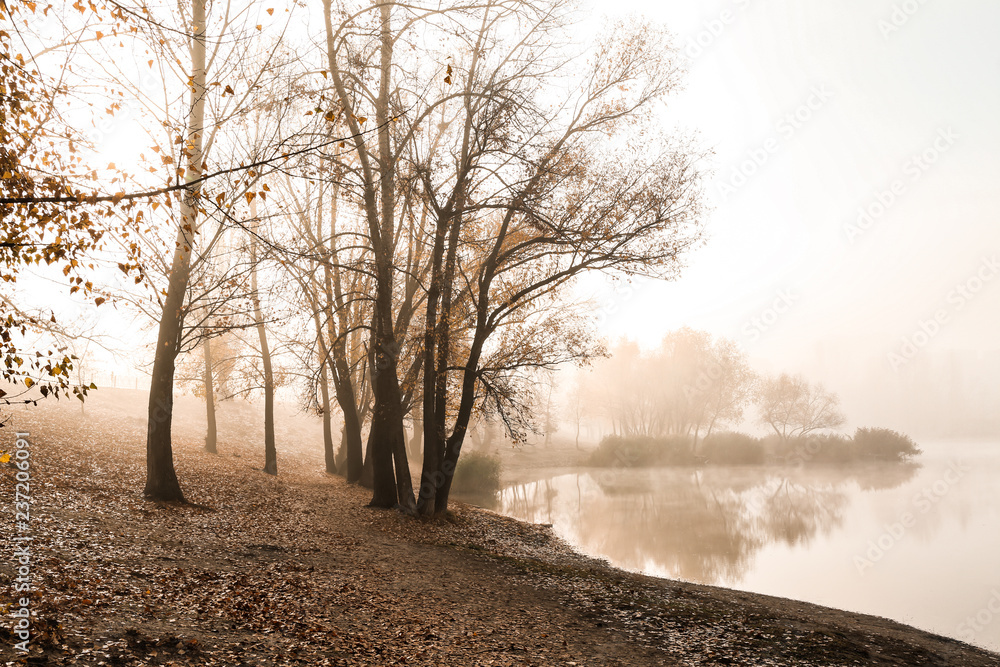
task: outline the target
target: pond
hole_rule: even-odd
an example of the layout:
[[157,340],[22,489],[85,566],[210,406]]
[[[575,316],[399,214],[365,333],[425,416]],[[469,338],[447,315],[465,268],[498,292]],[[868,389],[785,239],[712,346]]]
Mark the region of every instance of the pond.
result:
[[728,467],[635,469],[535,469],[531,480],[511,480],[501,493],[494,510],[525,521],[552,524],[555,532],[583,553],[606,559],[618,567],[654,575],[808,601],[832,607],[882,616],[994,650],[1000,650],[1000,442],[944,442],[927,445],[918,465],[860,465],[849,467]]

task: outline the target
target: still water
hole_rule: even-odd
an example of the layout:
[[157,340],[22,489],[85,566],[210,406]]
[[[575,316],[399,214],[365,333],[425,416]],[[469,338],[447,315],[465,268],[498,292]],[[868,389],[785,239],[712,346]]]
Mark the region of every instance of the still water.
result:
[[553,525],[554,532],[584,553],[606,559],[616,566],[649,574],[803,600],[838,608],[883,616],[994,650],[1000,650],[1000,443],[954,442],[926,444],[918,465],[792,468],[721,467],[697,469],[609,469],[535,470],[533,481],[513,481],[501,492],[497,511],[522,520]]

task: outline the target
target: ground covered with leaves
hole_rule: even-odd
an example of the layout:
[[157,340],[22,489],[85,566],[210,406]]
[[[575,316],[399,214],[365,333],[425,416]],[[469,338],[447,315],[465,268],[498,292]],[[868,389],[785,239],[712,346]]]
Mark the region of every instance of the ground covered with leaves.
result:
[[[137,398],[108,392],[82,415],[78,406],[47,403],[16,414],[0,434],[0,451],[12,451],[15,430],[30,432],[32,591],[30,654],[16,653],[9,617],[0,629],[0,656],[7,665],[678,665],[999,665],[999,656],[889,621],[775,598],[633,575],[576,554],[543,527],[527,525],[468,506],[457,505],[455,524],[422,523],[389,511],[365,508],[370,493],[322,472],[321,442],[310,428],[279,427],[279,478],[260,472],[263,455],[252,414],[233,407],[220,423],[220,456],[202,452],[197,422],[181,422],[175,430],[177,470],[190,504],[159,504],[143,500],[145,424]],[[15,468],[0,465],[2,534],[14,536]],[[0,575],[4,605],[16,604],[12,586],[17,574],[11,539],[5,539]]]

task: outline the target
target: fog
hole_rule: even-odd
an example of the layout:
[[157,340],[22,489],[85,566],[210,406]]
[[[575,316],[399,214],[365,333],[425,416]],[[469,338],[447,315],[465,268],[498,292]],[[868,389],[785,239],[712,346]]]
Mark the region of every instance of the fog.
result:
[[[680,47],[687,70],[683,90],[674,95],[661,119],[665,126],[696,132],[701,147],[711,151],[706,243],[689,254],[684,272],[673,282],[640,279],[611,283],[586,275],[575,289],[595,315],[599,332],[611,343],[623,337],[654,348],[667,332],[686,326],[731,339],[746,350],[755,368],[771,372],[803,373],[839,394],[851,425],[879,423],[919,435],[977,435],[998,433],[1000,349],[995,333],[1000,323],[1000,291],[996,287],[1000,228],[997,224],[1000,132],[994,120],[1000,108],[1000,92],[993,84],[997,60],[992,28],[1000,22],[1000,8],[991,2],[918,3],[918,11],[895,2],[789,2],[647,3],[631,1],[587,4],[594,16],[640,13],[663,23]],[[104,333],[132,343],[144,333],[131,315],[106,312],[100,318]],[[94,372],[141,377],[143,372],[95,347]],[[125,122],[102,140],[106,155],[123,158],[135,137]],[[21,288],[42,306],[60,298],[49,286],[29,282]]]
[[1000,18],[996,3],[969,0],[945,4],[847,1],[833,5],[824,2],[612,3],[617,11],[643,11],[670,25],[690,62],[686,88],[670,106],[670,120],[699,130],[702,141],[715,150],[710,240],[692,255],[681,278],[672,284],[644,283],[621,295],[612,287],[593,287],[609,338],[628,337],[652,348],[667,330],[688,326],[737,340],[760,368],[802,373],[822,381],[840,395],[852,422],[883,422],[916,433],[997,433],[997,337],[1000,297],[996,284],[1000,194],[992,184],[1000,173],[1000,129],[993,120],[1000,108],[1000,92],[994,84],[998,56],[992,34]]
[[[0,4],[24,31],[0,31],[4,62],[33,63],[0,72],[3,98],[0,203],[5,237],[0,245],[0,424],[37,433],[81,432],[91,439],[53,438],[52,487],[74,488],[74,465],[105,480],[80,487],[81,507],[114,496],[122,524],[175,511],[217,512],[200,529],[250,531],[236,500],[214,508],[216,485],[234,498],[258,493],[261,507],[301,492],[290,521],[320,534],[335,522],[308,504],[339,507],[367,569],[390,543],[405,551],[455,530],[486,536],[433,544],[473,552],[516,543],[510,563],[566,547],[631,572],[800,600],[889,618],[982,647],[1000,650],[1000,623],[976,621],[1000,596],[995,563],[1000,559],[1000,187],[999,4],[988,0],[780,0],[507,2],[423,8],[421,4],[184,1],[129,13],[117,5]],[[427,560],[428,590],[447,578],[449,565],[413,551],[406,564]],[[301,552],[255,541],[242,547],[290,554]],[[0,443],[11,476],[20,462]],[[441,640],[428,626],[412,636]]]

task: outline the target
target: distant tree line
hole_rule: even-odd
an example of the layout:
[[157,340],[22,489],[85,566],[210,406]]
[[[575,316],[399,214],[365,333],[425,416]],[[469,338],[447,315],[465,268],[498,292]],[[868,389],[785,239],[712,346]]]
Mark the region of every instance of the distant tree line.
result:
[[[845,462],[864,459],[884,461],[906,460],[920,452],[908,437],[885,429],[859,429],[852,440],[833,432],[847,423],[837,396],[818,383],[810,382],[801,376],[784,373],[773,376],[760,375],[751,368],[743,351],[732,341],[687,328],[668,333],[657,348],[644,352],[632,341],[621,341],[606,359],[596,362],[591,372],[579,374],[576,395],[606,431],[599,451],[591,459],[599,465],[645,465],[656,463],[722,462],[726,463],[803,462]],[[754,421],[772,434],[762,438],[724,430]],[[578,405],[574,413],[576,420],[583,414]]]

